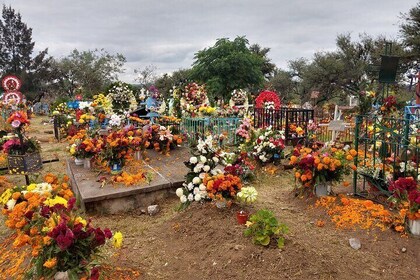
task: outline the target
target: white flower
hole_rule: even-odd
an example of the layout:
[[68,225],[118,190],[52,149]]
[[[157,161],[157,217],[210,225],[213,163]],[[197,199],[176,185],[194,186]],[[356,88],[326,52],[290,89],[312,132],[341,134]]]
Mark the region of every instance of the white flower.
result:
[[176,195],[181,198],[183,195],[183,189],[182,188],[178,188],[176,191]]
[[210,166],[206,165],[203,167],[203,171],[208,172],[210,171]]
[[215,163],[218,163],[219,162],[219,158],[218,157],[214,157],[212,158]]
[[196,173],[200,173],[201,169],[196,166],[195,168],[194,166],[193,172]]
[[207,159],[206,157],[202,156],[200,156],[200,159],[201,163],[206,163]]
[[205,179],[204,178],[206,174],[206,173],[203,172],[199,174],[199,178],[201,179]]
[[198,177],[194,177],[192,183],[196,185],[201,183],[201,179]]
[[190,182],[187,186],[188,190],[192,191],[190,190],[192,190],[194,186],[193,187],[193,183]]
[[190,163],[195,164],[199,161],[198,160],[197,157],[191,157],[190,159]]
[[14,209],[12,208],[14,208],[17,201],[18,200],[13,199],[9,199],[11,200],[7,201],[6,205],[8,210],[10,211]]
[[198,187],[195,187],[193,191],[193,193],[195,196],[198,192],[199,194],[199,190],[200,191]]
[[201,191],[205,191],[206,190],[206,186],[204,184],[200,184],[199,186],[199,190]]
[[187,197],[184,195],[180,197],[181,204],[182,203],[186,203],[187,201]]
[[198,193],[197,193],[194,198],[196,200],[194,201],[198,201],[197,202],[201,200],[201,195]]
[[195,200],[194,199],[194,195],[193,194],[189,194],[188,196],[188,200],[191,201]]

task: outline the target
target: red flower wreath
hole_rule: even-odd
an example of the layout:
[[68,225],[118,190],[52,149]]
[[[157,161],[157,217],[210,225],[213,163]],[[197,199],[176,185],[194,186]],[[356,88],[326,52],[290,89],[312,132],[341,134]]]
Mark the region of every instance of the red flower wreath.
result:
[[274,107],[275,109],[279,109],[281,105],[281,102],[277,94],[277,93],[270,91],[264,90],[266,91],[262,91],[256,99],[255,101],[256,103],[256,108],[264,108],[264,104],[267,102],[272,102],[274,103]]

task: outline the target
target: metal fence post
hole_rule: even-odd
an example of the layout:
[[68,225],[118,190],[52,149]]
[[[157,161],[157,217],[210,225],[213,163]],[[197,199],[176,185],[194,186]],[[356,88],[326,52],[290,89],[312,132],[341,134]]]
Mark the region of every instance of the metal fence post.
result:
[[353,194],[355,195],[357,192],[357,175],[358,157],[359,139],[359,134],[360,124],[362,123],[363,117],[364,116],[358,115],[357,117],[356,115],[355,132],[354,146],[357,153],[355,157],[354,158],[354,164],[356,168],[357,169],[353,171]]

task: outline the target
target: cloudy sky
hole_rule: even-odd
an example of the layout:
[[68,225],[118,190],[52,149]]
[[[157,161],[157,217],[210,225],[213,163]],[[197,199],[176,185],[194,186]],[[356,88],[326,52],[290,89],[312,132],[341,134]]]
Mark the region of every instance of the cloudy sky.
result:
[[148,65],[152,64],[158,67],[157,74],[166,73],[192,65],[194,54],[199,50],[213,45],[218,38],[232,38],[245,35],[251,44],[255,43],[271,48],[269,56],[278,67],[287,67],[287,61],[301,57],[311,58],[314,52],[335,49],[335,37],[341,33],[349,32],[356,38],[359,33],[367,33],[373,35],[383,34],[393,38],[398,38],[398,25],[400,21],[400,12],[404,13],[417,4],[418,0],[232,0],[66,0],[2,0],[3,4],[10,5],[21,14],[24,22],[33,29],[33,36],[37,51],[49,47],[49,54],[55,57],[62,57],[68,55],[72,49],[82,50],[103,48],[112,53],[121,53],[127,58],[126,71],[120,78],[130,83],[134,81],[134,69],[141,69]]

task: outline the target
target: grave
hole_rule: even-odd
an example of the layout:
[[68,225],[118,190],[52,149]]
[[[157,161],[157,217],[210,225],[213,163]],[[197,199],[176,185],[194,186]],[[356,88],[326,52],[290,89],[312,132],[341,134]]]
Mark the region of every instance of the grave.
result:
[[97,181],[98,177],[98,173],[92,170],[83,168],[83,166],[76,166],[73,160],[67,159],[67,172],[71,180],[72,189],[81,205],[82,210],[88,212],[94,212],[104,214],[111,214],[130,211],[135,209],[144,208],[170,196],[174,195],[175,189],[181,186],[184,181],[184,176],[188,171],[183,162],[189,159],[189,148],[178,148],[172,151],[169,156],[162,155],[152,150],[147,150],[147,156],[150,160],[147,162],[143,160],[143,169],[153,174],[151,182],[142,181],[135,185],[127,186],[121,184],[113,185],[108,183],[101,189],[101,182]]

